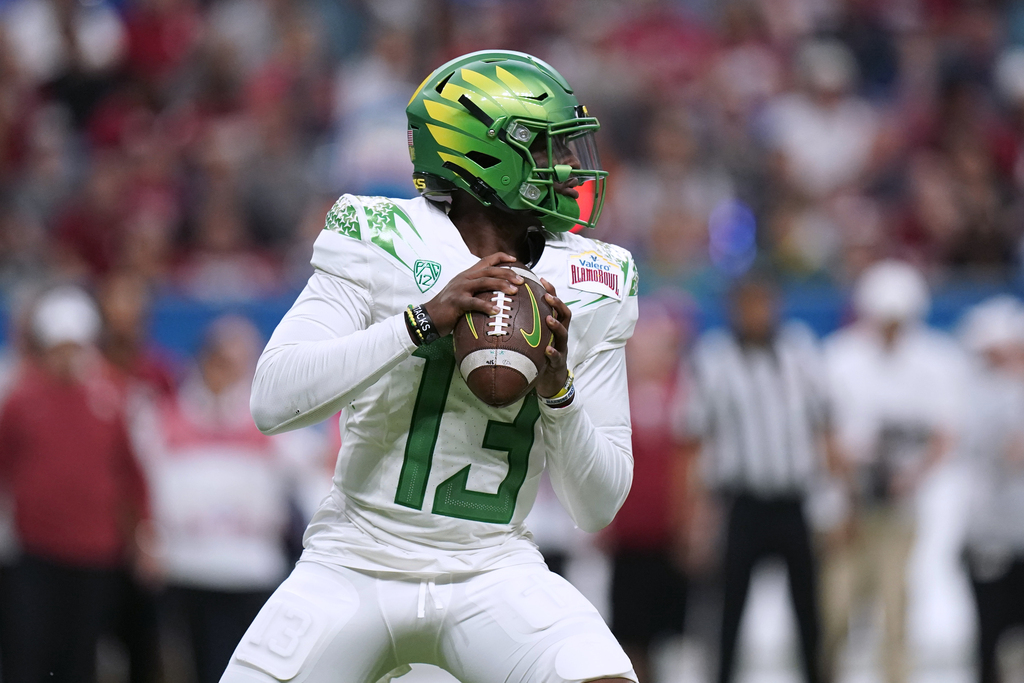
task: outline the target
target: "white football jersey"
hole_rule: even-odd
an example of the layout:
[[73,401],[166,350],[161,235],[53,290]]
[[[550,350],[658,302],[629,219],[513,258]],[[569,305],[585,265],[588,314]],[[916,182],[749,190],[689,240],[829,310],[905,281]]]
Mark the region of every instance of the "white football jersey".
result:
[[[264,431],[278,431],[305,423],[303,415],[323,420],[325,410],[340,410],[342,442],[331,495],[325,499],[305,534],[306,556],[361,569],[429,573],[473,571],[541,560],[522,522],[532,506],[543,468],[556,463],[562,502],[567,508],[600,505],[599,522],[580,521],[595,515],[569,508],[581,527],[606,525],[628,492],[632,464],[623,347],[636,322],[637,271],[627,250],[568,233],[551,236],[533,272],[551,282],[572,312],[567,362],[576,375],[577,399],[571,407],[554,410],[540,404],[533,394],[504,409],[487,406],[472,394],[457,369],[450,336],[415,349],[401,319],[407,307],[432,300],[453,277],[478,262],[442,209],[423,199],[402,200],[343,195],[329,212],[325,229],[315,242],[312,263],[317,271],[265,350],[253,400],[254,416],[269,410],[296,420],[277,419]],[[366,344],[335,369],[328,365],[343,352],[270,365],[274,353],[297,353],[307,333],[288,332],[290,321],[322,340],[310,346],[336,343],[315,332],[315,325],[353,332],[352,344]],[[313,397],[319,390],[316,377],[294,383],[295,376],[318,372],[341,388]],[[604,501],[571,502],[599,495]],[[374,333],[373,341],[355,335]]]

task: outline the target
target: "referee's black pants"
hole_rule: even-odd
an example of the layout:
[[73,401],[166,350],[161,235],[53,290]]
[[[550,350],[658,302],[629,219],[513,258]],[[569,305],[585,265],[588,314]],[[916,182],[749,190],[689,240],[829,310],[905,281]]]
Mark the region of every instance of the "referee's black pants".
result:
[[978,683],[999,683],[1000,679],[997,653],[1000,640],[1003,634],[1015,625],[1024,625],[1024,558],[1016,558],[1001,574],[994,576],[981,572],[974,561],[968,564],[978,617]]
[[816,592],[816,573],[809,530],[803,512],[803,500],[798,497],[765,500],[741,493],[734,498],[729,518],[724,563],[724,598],[720,646],[719,683],[731,683],[734,673],[737,638],[754,566],[763,558],[777,555],[786,563],[791,597],[799,629],[803,669],[808,683],[819,683],[819,622]]

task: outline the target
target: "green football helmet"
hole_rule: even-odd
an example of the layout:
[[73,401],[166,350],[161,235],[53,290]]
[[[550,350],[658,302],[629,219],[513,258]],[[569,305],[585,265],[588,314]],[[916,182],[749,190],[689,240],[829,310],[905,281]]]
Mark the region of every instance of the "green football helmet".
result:
[[[409,146],[414,168],[413,181],[422,196],[439,202],[449,198],[454,187],[464,189],[485,205],[516,212],[534,212],[545,229],[558,232],[596,225],[604,202],[607,172],[601,169],[593,136],[600,124],[579,103],[567,81],[547,63],[524,53],[509,51],[479,51],[459,57],[436,69],[417,89],[407,106]],[[577,200],[554,191],[554,184],[567,182],[572,176],[579,180]],[[534,154],[547,161],[538,164]]]

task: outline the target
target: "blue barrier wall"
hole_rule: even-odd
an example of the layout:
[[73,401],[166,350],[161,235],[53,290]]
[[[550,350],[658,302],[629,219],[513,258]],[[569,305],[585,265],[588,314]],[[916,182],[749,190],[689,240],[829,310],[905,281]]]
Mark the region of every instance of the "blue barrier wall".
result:
[[[204,331],[210,322],[221,315],[231,313],[243,315],[252,320],[266,339],[294,301],[297,291],[271,298],[237,303],[212,303],[200,302],[173,295],[162,295],[156,300],[151,321],[151,335],[158,343],[176,355],[183,357],[191,356],[201,344]],[[823,337],[849,319],[849,293],[829,286],[797,286],[784,288],[784,314],[802,320]],[[940,288],[934,295],[929,322],[940,328],[951,329],[967,308],[989,297],[1002,293],[1010,293],[1024,298],[1024,287],[987,284],[958,285]],[[704,294],[693,298],[697,307],[696,327],[700,330],[724,324],[726,318],[721,295]],[[5,344],[9,333],[7,315],[0,317],[0,340]]]
[[[193,353],[200,343],[204,328],[217,316],[231,311],[250,317],[267,339],[298,293],[293,293],[279,297],[241,304],[210,305],[170,296],[161,297],[156,303],[152,323],[152,331],[155,339],[174,352],[186,355]],[[784,289],[784,314],[803,320],[822,337],[833,331],[851,317],[849,311],[849,293],[832,287],[797,286]],[[1024,288],[1017,286],[1002,286],[989,284],[959,285],[940,288],[934,295],[929,322],[940,328],[951,329],[967,308],[999,293],[1009,293],[1024,297]],[[722,296],[704,295],[695,298],[698,309],[697,328],[704,329],[725,324]]]

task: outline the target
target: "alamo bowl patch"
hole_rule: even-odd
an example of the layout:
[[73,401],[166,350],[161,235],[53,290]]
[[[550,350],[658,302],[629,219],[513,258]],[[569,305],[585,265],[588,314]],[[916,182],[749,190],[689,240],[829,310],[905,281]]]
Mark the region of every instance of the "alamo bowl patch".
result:
[[606,258],[595,251],[591,250],[569,256],[568,260],[569,270],[569,287],[579,290],[607,296],[620,301],[622,297],[623,277],[623,271],[621,266]]

